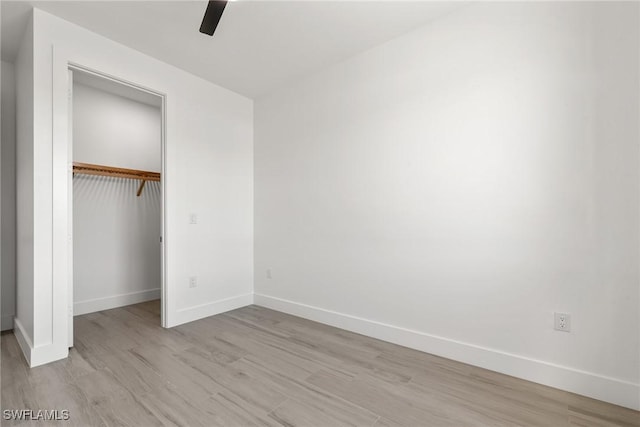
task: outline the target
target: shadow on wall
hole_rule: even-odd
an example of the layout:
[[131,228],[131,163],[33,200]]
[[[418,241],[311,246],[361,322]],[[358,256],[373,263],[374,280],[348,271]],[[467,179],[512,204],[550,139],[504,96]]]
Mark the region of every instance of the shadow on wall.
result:
[[138,294],[144,291],[158,290],[161,286],[161,189],[160,182],[147,181],[140,197],[136,196],[140,181],[130,179],[81,175],[75,175],[73,183],[74,293],[74,303],[84,302]]

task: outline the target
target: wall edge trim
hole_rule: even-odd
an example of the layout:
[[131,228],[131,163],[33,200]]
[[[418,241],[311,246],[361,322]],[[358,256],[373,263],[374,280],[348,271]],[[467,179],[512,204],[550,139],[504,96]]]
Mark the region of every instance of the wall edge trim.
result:
[[363,318],[259,293],[254,293],[254,304],[304,318],[410,348],[530,381],[640,411],[640,384],[630,382],[522,356],[454,340]]
[[22,324],[18,318],[14,318],[14,334],[19,345],[26,360],[29,365],[31,365],[31,360],[33,349],[33,345],[31,341]]
[[170,327],[176,326],[233,310],[253,304],[253,293],[246,293],[207,303],[177,310],[172,317]]
[[74,302],[73,306],[74,316],[86,314],[120,307],[152,300],[156,299],[160,299],[161,293],[161,288],[154,288],[122,294],[115,295],[87,300]]

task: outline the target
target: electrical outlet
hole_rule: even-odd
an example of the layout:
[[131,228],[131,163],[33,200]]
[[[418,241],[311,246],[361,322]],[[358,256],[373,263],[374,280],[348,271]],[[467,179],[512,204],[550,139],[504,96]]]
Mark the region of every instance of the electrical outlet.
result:
[[194,288],[197,287],[197,277],[195,276],[193,276],[189,278],[189,286],[190,288]]
[[566,332],[570,332],[571,326],[571,317],[569,313],[564,313],[554,312],[554,329],[560,331]]
[[190,224],[196,224],[198,223],[198,219],[197,214],[193,213],[191,213],[190,216]]
[[266,272],[266,278],[268,279],[272,279],[272,273],[271,269],[267,269]]

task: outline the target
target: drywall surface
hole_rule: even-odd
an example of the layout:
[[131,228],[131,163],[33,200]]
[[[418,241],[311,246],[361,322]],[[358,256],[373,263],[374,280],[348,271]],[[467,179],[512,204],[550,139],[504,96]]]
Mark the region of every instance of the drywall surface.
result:
[[[471,363],[639,409],[639,261],[638,40],[638,3],[541,3],[477,3],[255,101],[255,302]],[[572,314],[571,333],[554,331],[554,311]]]
[[[161,277],[161,187],[159,182],[147,182],[140,196],[136,196],[140,182],[135,180],[76,174],[73,184],[73,224],[74,316],[160,297]],[[79,162],[159,172],[161,168],[161,109],[82,84],[73,83],[73,160]]]
[[2,244],[1,253],[1,299],[2,303],[1,312],[1,330],[13,329],[13,318],[15,314],[16,268],[16,115],[15,111],[16,105],[16,85],[14,65],[3,60],[1,66],[1,111],[0,115],[1,125],[1,186],[0,222],[1,228]]
[[[70,63],[148,88],[165,95],[166,160],[163,193],[166,203],[163,241],[165,246],[165,326],[173,326],[251,303],[253,275],[253,104],[250,100],[44,12],[34,8],[34,97],[36,107],[32,124],[37,134],[33,157],[37,160],[40,179],[36,180],[34,201],[43,204],[36,212],[36,237],[49,242],[38,247],[42,254],[36,270],[43,273],[33,284],[37,294],[32,305],[42,311],[35,323],[35,330],[42,328],[42,341],[33,343],[37,356],[31,364],[44,363],[66,356],[68,313],[68,269],[70,252],[67,243],[69,232],[67,174],[70,159],[67,152],[69,107],[67,101],[69,84],[67,68]],[[189,224],[192,212],[198,216],[198,224]],[[197,287],[190,287],[188,279],[197,276]]]
[[73,151],[74,161],[88,163],[110,165],[125,168],[161,172],[161,140],[162,118],[161,109],[144,103],[139,102],[82,84],[75,83],[73,93],[73,136],[74,140]]
[[34,65],[33,54],[33,22],[30,17],[15,64],[16,88],[16,212],[17,216],[16,225],[16,309],[15,326],[17,338],[29,361],[29,348],[32,344],[34,339],[34,199],[34,130],[33,126],[34,110],[33,69]]

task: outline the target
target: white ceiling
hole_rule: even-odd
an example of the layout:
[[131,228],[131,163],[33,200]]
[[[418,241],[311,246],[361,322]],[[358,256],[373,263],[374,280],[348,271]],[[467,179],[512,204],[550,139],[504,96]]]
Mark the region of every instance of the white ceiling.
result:
[[1,4],[2,44],[2,59],[13,62],[30,8],[34,6],[234,91],[254,99],[289,81],[354,55],[407,32],[456,8],[461,7],[462,2],[398,1],[255,1],[241,0],[229,3],[213,38],[198,32],[207,1],[28,1],[16,2],[3,0]]

